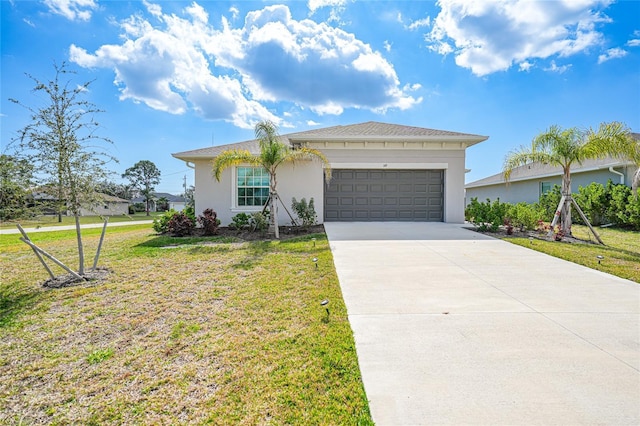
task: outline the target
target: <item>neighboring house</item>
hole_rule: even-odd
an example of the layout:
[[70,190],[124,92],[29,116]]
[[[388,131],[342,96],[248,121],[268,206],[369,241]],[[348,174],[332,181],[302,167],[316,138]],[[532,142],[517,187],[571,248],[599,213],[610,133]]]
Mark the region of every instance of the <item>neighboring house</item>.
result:
[[81,208],[80,213],[81,216],[89,216],[96,215],[105,216],[126,215],[129,213],[128,209],[130,201],[113,196],[104,194],[100,194],[101,201],[95,204],[91,207]]
[[[470,203],[472,198],[476,198],[483,203],[487,198],[493,201],[499,198],[503,202],[516,203],[520,202],[535,203],[543,193],[551,189],[555,185],[561,186],[562,180],[562,168],[535,163],[519,167],[513,170],[509,182],[505,182],[503,172],[466,184],[466,204]],[[609,180],[617,184],[621,183],[631,186],[636,167],[632,162],[611,158],[595,160],[586,160],[581,164],[573,164],[571,170],[571,185],[572,193],[577,193],[580,186],[584,187],[593,182],[597,182],[606,185]]]
[[[106,194],[96,194],[101,200],[92,206],[83,206],[80,210],[80,216],[84,216],[105,215],[109,216],[118,215],[124,215],[128,214],[128,209],[130,201]],[[46,192],[35,192],[32,194],[33,200],[37,203],[41,203],[45,205],[49,204],[49,206],[44,208],[44,213],[53,215],[57,214],[56,209],[52,206],[58,198]],[[71,215],[71,213],[67,211],[64,215]]]
[[[440,221],[456,223],[464,223],[465,148],[486,140],[486,136],[375,122],[338,126],[282,135],[282,140],[294,148],[303,146],[320,150],[329,159],[333,176],[329,184],[325,183],[322,163],[312,160],[283,164],[277,169],[278,193],[285,206],[291,211],[291,199],[314,199],[319,222],[328,221]],[[195,169],[195,207],[197,215],[207,208],[213,208],[224,225],[230,223],[233,216],[241,212],[261,211],[269,196],[269,178],[264,169],[242,165],[226,169],[219,183],[212,175],[212,160],[223,151],[233,149],[245,149],[255,154],[260,153],[257,140],[234,143],[172,154]],[[283,223],[291,222],[287,212],[279,205],[279,220]]]
[[[152,196],[153,197],[149,204],[151,212],[155,212],[157,209],[156,203],[159,199],[164,198],[168,200],[169,208],[170,210],[181,211],[186,207],[186,200],[184,197],[171,194],[167,193],[153,193]],[[144,197],[139,196],[132,199],[131,203],[140,203],[145,204]]]

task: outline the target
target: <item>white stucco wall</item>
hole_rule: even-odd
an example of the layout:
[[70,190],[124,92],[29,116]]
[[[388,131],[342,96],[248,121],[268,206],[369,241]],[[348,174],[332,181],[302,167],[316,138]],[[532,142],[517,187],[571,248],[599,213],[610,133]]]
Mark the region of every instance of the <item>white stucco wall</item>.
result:
[[[235,197],[234,168],[229,168],[224,171],[220,181],[216,181],[211,172],[211,161],[195,161],[195,207],[196,215],[201,214],[206,208],[211,208],[217,213],[222,225],[226,226],[230,223],[232,217],[241,212],[249,213],[262,210],[262,207],[237,207]],[[297,220],[296,214],[291,210],[291,200],[294,196],[298,200],[305,197],[308,202],[313,196],[319,223],[322,223],[323,189],[324,181],[322,167],[319,163],[306,161],[293,164],[287,163],[280,166],[277,173],[277,187],[279,196],[286,207]],[[278,207],[278,218],[281,225],[290,224],[291,219],[280,203]]]

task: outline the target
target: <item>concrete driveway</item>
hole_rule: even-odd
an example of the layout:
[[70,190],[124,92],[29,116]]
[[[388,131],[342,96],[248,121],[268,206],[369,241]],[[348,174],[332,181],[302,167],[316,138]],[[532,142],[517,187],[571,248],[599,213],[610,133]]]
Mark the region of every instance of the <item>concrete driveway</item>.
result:
[[359,362],[374,421],[379,425],[482,424],[595,424],[640,425],[640,285],[479,234],[456,225],[440,223],[324,223],[354,334]]

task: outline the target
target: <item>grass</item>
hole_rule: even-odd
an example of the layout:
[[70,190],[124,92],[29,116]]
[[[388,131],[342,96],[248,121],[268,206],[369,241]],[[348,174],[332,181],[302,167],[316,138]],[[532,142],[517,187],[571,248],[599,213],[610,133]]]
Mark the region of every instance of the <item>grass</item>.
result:
[[[0,224],[0,229],[15,229],[17,222],[24,228],[33,227],[75,225],[75,220],[73,216],[62,216],[62,222],[58,222],[58,216],[50,215],[46,215],[30,219],[23,219],[16,221],[2,221]],[[152,220],[164,213],[151,212],[150,216],[146,216],[146,213],[137,213],[133,215],[117,215],[109,216],[109,223],[122,222],[138,221],[145,220]],[[81,224],[88,224],[103,223],[105,219],[101,216],[82,216],[80,219]]]
[[[48,276],[28,248],[14,235],[0,235],[0,424],[248,424],[372,424],[360,374],[352,336],[326,236],[319,234],[286,241],[245,243],[217,238],[176,239],[154,236],[148,224],[109,229],[100,264],[111,271],[106,282],[52,290],[40,286]],[[75,243],[73,230],[32,234],[33,241],[68,264],[74,264]],[[83,232],[89,258],[97,245],[101,229],[88,229]],[[324,299],[330,299],[330,320],[320,302]],[[318,257],[318,269],[311,259]]]
[[[612,228],[597,228],[596,230],[606,246],[591,244],[563,243],[534,239],[533,243],[527,238],[505,238],[507,241],[563,259],[640,283],[640,232],[628,231]],[[597,241],[586,226],[573,225],[572,230],[574,237],[588,241],[596,242]],[[605,257],[598,263],[597,255]]]

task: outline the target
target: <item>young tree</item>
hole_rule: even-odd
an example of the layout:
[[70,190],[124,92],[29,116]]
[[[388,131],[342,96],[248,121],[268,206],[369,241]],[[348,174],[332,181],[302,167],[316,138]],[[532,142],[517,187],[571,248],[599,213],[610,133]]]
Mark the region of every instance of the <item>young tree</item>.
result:
[[33,167],[26,159],[20,159],[10,155],[2,154],[0,156],[0,220],[8,220],[22,218],[28,213],[28,202],[33,180]]
[[99,124],[94,118],[96,114],[103,112],[92,103],[82,98],[88,94],[91,81],[78,85],[69,80],[63,81],[64,76],[75,73],[67,69],[66,62],[59,66],[54,63],[55,73],[54,79],[44,82],[28,74],[26,75],[35,82],[34,92],[45,99],[46,105],[39,107],[29,107],[14,99],[9,100],[30,110],[32,121],[19,131],[19,137],[15,138],[22,156],[27,159],[38,173],[40,189],[49,192],[59,203],[59,217],[63,208],[72,213],[75,218],[79,261],[78,275],[84,275],[84,253],[79,218],[82,205],[93,205],[96,201],[95,185],[107,176],[106,164],[111,161],[118,162],[115,158],[107,154],[104,144],[112,144],[109,139],[96,135]]
[[534,163],[557,166],[561,167],[563,171],[562,186],[562,195],[567,197],[561,209],[561,228],[565,235],[571,235],[572,220],[571,215],[571,168],[573,164],[580,164],[587,159],[593,159],[613,154],[620,147],[612,142],[616,140],[626,140],[630,130],[615,123],[603,123],[597,131],[589,130],[582,130],[575,127],[564,130],[560,127],[555,125],[535,137],[530,146],[522,146],[519,150],[510,152],[505,159],[503,169],[505,180],[509,181],[512,171],[517,167]]
[[219,181],[222,173],[226,168],[235,165],[246,164],[263,167],[268,172],[270,179],[270,189],[269,206],[271,226],[275,234],[275,238],[279,238],[279,234],[277,214],[277,178],[276,174],[278,166],[285,162],[293,162],[301,160],[320,160],[325,166],[325,178],[329,181],[331,174],[329,163],[326,157],[318,150],[303,147],[294,149],[283,142],[278,134],[276,125],[269,121],[263,121],[256,124],[255,129],[255,134],[260,146],[260,153],[255,155],[246,150],[229,150],[221,153],[214,159],[213,170],[215,178]]
[[131,182],[131,186],[136,189],[139,190],[144,199],[146,207],[146,215],[149,216],[150,206],[150,201],[153,200],[153,194],[155,190],[155,185],[159,184],[161,173],[154,163],[148,160],[141,160],[126,170],[122,177],[127,179]]

